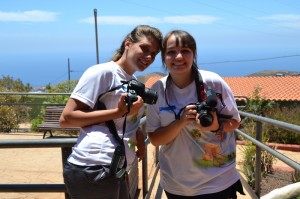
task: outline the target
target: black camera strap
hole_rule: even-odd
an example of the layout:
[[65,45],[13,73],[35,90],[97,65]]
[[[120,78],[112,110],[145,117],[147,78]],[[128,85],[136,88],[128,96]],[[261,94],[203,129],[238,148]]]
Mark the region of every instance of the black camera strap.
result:
[[[117,176],[119,178],[123,176],[125,174],[127,165],[127,161],[125,152],[124,137],[126,126],[127,113],[125,116],[123,127],[123,132],[122,137],[121,139],[117,132],[116,126],[113,120],[106,121],[105,123],[111,133],[117,141],[119,144],[119,146],[123,148],[122,151],[124,151],[124,162],[122,168],[117,173],[113,173],[119,168],[110,168],[110,173]],[[105,104],[101,101],[100,102],[100,97],[104,95],[102,93],[98,98],[96,105],[97,110],[106,110],[106,108]],[[110,165],[116,167],[119,165],[112,162],[112,165]],[[108,91],[109,92],[117,89],[117,87]]]
[[[99,102],[101,97],[105,94],[113,91],[116,90],[122,87],[122,85],[117,86],[99,95],[97,99],[97,102]],[[96,107],[98,108],[96,103]],[[98,110],[100,110],[98,109]]]
[[[204,90],[204,86],[203,79],[200,72],[199,71],[197,67],[193,66],[192,71],[195,77],[195,82],[196,90],[198,101],[199,102],[205,101],[206,99]],[[168,106],[173,113],[174,113],[176,121],[178,119],[180,119],[180,115],[182,111],[183,111],[185,107],[181,108],[178,113],[175,112],[173,107],[169,104],[167,96],[167,87],[169,86],[171,79],[171,78],[170,74],[169,74],[166,81],[165,95],[165,99]]]
[[204,84],[203,79],[200,72],[197,67],[193,66],[193,72],[195,76],[195,81],[196,91],[198,99],[198,102],[206,101],[206,99],[204,89]]

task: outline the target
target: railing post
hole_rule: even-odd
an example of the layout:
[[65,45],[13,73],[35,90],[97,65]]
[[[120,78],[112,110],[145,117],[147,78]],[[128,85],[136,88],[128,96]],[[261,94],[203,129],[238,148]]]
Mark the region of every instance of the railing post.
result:
[[159,162],[159,157],[158,159],[159,153],[159,147],[157,147],[159,146],[155,147],[155,165],[157,166]]
[[143,198],[145,198],[145,197],[148,192],[148,152],[147,145],[148,145],[146,142],[145,147],[145,151],[144,156],[142,162],[142,186]]
[[[255,162],[256,166],[255,171],[255,194],[256,194],[258,198],[260,198],[260,194],[261,188],[260,184],[261,182],[261,149],[260,147],[256,145],[256,157]],[[262,142],[262,122],[258,121],[256,123],[256,140],[260,142]]]
[[[64,166],[65,162],[66,162],[68,157],[71,153],[72,152],[72,148],[70,147],[61,147],[62,161],[62,166]],[[71,198],[67,192],[65,192],[65,199],[71,199]]]

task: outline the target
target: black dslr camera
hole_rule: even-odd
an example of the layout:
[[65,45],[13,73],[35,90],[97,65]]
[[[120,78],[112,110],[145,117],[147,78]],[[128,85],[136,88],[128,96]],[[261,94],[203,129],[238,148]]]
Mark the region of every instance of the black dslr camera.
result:
[[199,119],[202,126],[206,127],[210,126],[213,122],[213,116],[211,112],[214,111],[217,104],[217,98],[216,91],[213,89],[209,87],[206,91],[206,101],[196,103],[196,108],[197,112],[199,115],[198,119]]
[[[208,89],[206,91],[206,101],[204,101],[200,103],[199,102],[195,104],[197,112],[199,115],[198,119],[199,119],[202,126],[207,127],[213,124],[213,117],[212,112],[217,111],[215,108],[216,107],[218,102],[217,100],[218,96],[221,98],[221,102],[224,107],[225,107],[225,105],[223,101],[221,93],[215,90],[210,87],[208,87]],[[218,118],[232,119],[232,115],[219,114],[218,111],[217,114]]]
[[157,101],[158,96],[157,92],[148,88],[146,88],[144,84],[133,79],[132,80],[126,81],[122,81],[123,84],[128,84],[127,89],[128,94],[127,95],[125,99],[125,100],[129,105],[136,101],[138,99],[137,97],[138,95],[143,99],[144,103],[151,104],[155,104]]

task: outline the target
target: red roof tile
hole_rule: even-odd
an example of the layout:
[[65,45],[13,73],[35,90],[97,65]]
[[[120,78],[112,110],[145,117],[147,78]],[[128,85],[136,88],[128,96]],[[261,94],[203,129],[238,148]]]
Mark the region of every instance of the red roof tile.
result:
[[157,75],[153,75],[155,76],[151,76],[145,83],[145,86],[149,88],[158,80],[162,78],[164,76]]
[[[285,76],[281,77],[273,76],[258,76],[256,77],[223,77],[223,78],[232,90],[235,96],[245,96],[249,98],[253,95],[255,88],[258,87],[261,89],[260,96],[266,99],[278,101],[300,101],[300,76]],[[152,76],[146,81],[145,85],[150,88],[156,81],[163,76]]]
[[278,101],[300,101],[300,76],[285,76],[281,77],[273,76],[262,76],[258,77],[222,77],[227,83],[233,91],[234,95],[238,95],[250,97],[252,96],[255,89],[257,87],[261,88],[260,96],[266,99]]

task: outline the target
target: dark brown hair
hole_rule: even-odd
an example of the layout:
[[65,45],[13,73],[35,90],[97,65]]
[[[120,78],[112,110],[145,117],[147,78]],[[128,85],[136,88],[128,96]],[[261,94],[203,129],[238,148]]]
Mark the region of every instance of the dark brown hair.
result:
[[162,41],[163,37],[161,32],[156,28],[146,25],[140,25],[136,27],[124,38],[124,39],[120,47],[115,53],[111,59],[113,61],[118,61],[121,57],[125,50],[125,41],[129,38],[131,42],[135,43],[139,42],[142,38],[147,37],[151,37],[157,41],[161,51],[162,49]]
[[173,30],[166,34],[166,35],[163,40],[162,44],[163,46],[161,55],[164,68],[166,69],[165,62],[166,45],[169,38],[173,35],[175,36],[176,40],[176,46],[180,45],[179,44],[180,41],[183,47],[186,47],[192,50],[194,56],[193,63],[193,67],[198,68],[197,63],[197,51],[196,42],[192,35],[191,36],[188,32],[181,30]]

